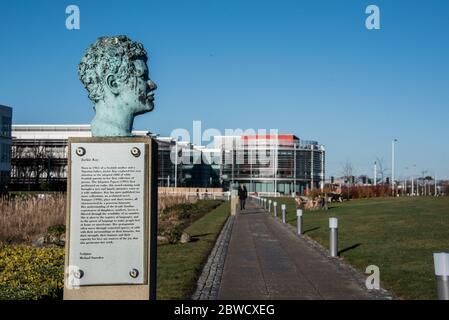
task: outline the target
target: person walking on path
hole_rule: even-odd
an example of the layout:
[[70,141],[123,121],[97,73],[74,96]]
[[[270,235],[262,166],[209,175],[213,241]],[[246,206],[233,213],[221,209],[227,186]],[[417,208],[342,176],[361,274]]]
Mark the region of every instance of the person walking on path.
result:
[[239,186],[238,193],[239,200],[240,204],[240,210],[245,210],[245,204],[247,196],[247,191],[245,185],[242,189],[242,186]]
[[248,192],[246,187],[244,184],[243,188],[244,196],[244,200],[245,200],[243,204],[243,209],[245,209],[246,201],[246,200],[248,196]]

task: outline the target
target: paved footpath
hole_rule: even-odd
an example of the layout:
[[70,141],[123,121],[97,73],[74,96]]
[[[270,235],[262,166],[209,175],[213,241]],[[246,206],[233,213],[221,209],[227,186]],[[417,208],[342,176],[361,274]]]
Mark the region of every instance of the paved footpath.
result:
[[391,299],[386,291],[372,290],[368,291],[364,285],[365,277],[338,259],[328,257],[326,252],[306,238],[297,236],[291,229],[276,218],[249,203],[246,210],[236,216],[225,261],[218,295],[218,299],[234,300],[249,299],[259,300],[266,299]]

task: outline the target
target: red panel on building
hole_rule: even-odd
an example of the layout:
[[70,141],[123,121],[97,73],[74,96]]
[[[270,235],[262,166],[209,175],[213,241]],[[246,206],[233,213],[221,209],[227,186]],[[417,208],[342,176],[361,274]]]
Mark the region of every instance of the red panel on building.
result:
[[242,136],[242,139],[245,140],[277,140],[292,141],[297,140],[299,139],[295,136],[291,134],[279,134],[281,135],[272,134],[274,135],[268,134],[264,135],[246,135]]

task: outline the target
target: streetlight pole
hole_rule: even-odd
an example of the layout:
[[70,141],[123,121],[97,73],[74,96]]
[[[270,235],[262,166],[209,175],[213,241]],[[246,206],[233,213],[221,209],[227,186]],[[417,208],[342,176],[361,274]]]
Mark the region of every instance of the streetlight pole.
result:
[[[413,196],[415,195],[414,184],[414,174],[415,170],[413,170],[411,174],[411,195]],[[414,164],[413,167],[414,168],[416,169],[416,164]]]
[[374,164],[374,186],[377,186],[377,161],[375,161]]
[[175,140],[175,164],[174,181],[174,187],[177,188],[177,173],[178,157],[178,146],[177,144],[178,140]]
[[395,140],[392,140],[392,175],[391,184],[393,196],[395,195],[395,186],[394,177],[395,171],[394,173],[395,167],[395,142],[399,141],[397,139],[393,139]]

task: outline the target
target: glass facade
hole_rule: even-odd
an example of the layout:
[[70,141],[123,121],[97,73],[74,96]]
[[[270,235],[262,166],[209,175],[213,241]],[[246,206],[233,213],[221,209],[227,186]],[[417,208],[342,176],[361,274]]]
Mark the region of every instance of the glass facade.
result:
[[0,105],[0,193],[3,192],[6,186],[10,182],[11,160],[11,130],[12,108]]
[[321,188],[324,181],[325,171],[325,152],[324,147],[313,141],[302,141],[293,135],[266,135],[264,136],[254,136],[216,137],[216,146],[222,150],[221,171],[224,187],[228,188],[235,184],[245,184],[249,192],[290,194],[295,193],[304,194],[307,189]]
[[51,190],[61,190],[66,188],[68,157],[68,147],[66,139],[20,139],[14,138],[12,148],[12,160],[11,183],[15,189],[20,189],[31,190],[44,184]]
[[200,187],[204,188],[211,187],[221,187],[220,176],[220,168],[219,164],[220,154],[217,156],[211,153],[209,149],[199,148],[187,142],[177,142],[173,139],[163,139],[158,141],[159,150],[158,173],[158,185],[165,187]]
[[[307,189],[321,188],[324,181],[325,153],[324,147],[313,141],[303,141],[292,135],[247,136],[214,136],[214,148],[206,148],[172,138],[154,137],[158,144],[158,185],[162,187],[209,188],[223,188],[226,192],[234,184],[246,184],[249,192],[289,194],[295,192],[303,195]],[[44,186],[64,191],[67,177],[67,137],[72,136],[79,132],[79,136],[90,136],[90,128],[86,126],[23,126],[15,126],[13,134],[11,183],[13,188],[18,190],[38,188]],[[10,156],[1,147],[0,152],[0,159]],[[139,135],[146,135],[148,132],[139,132]]]

